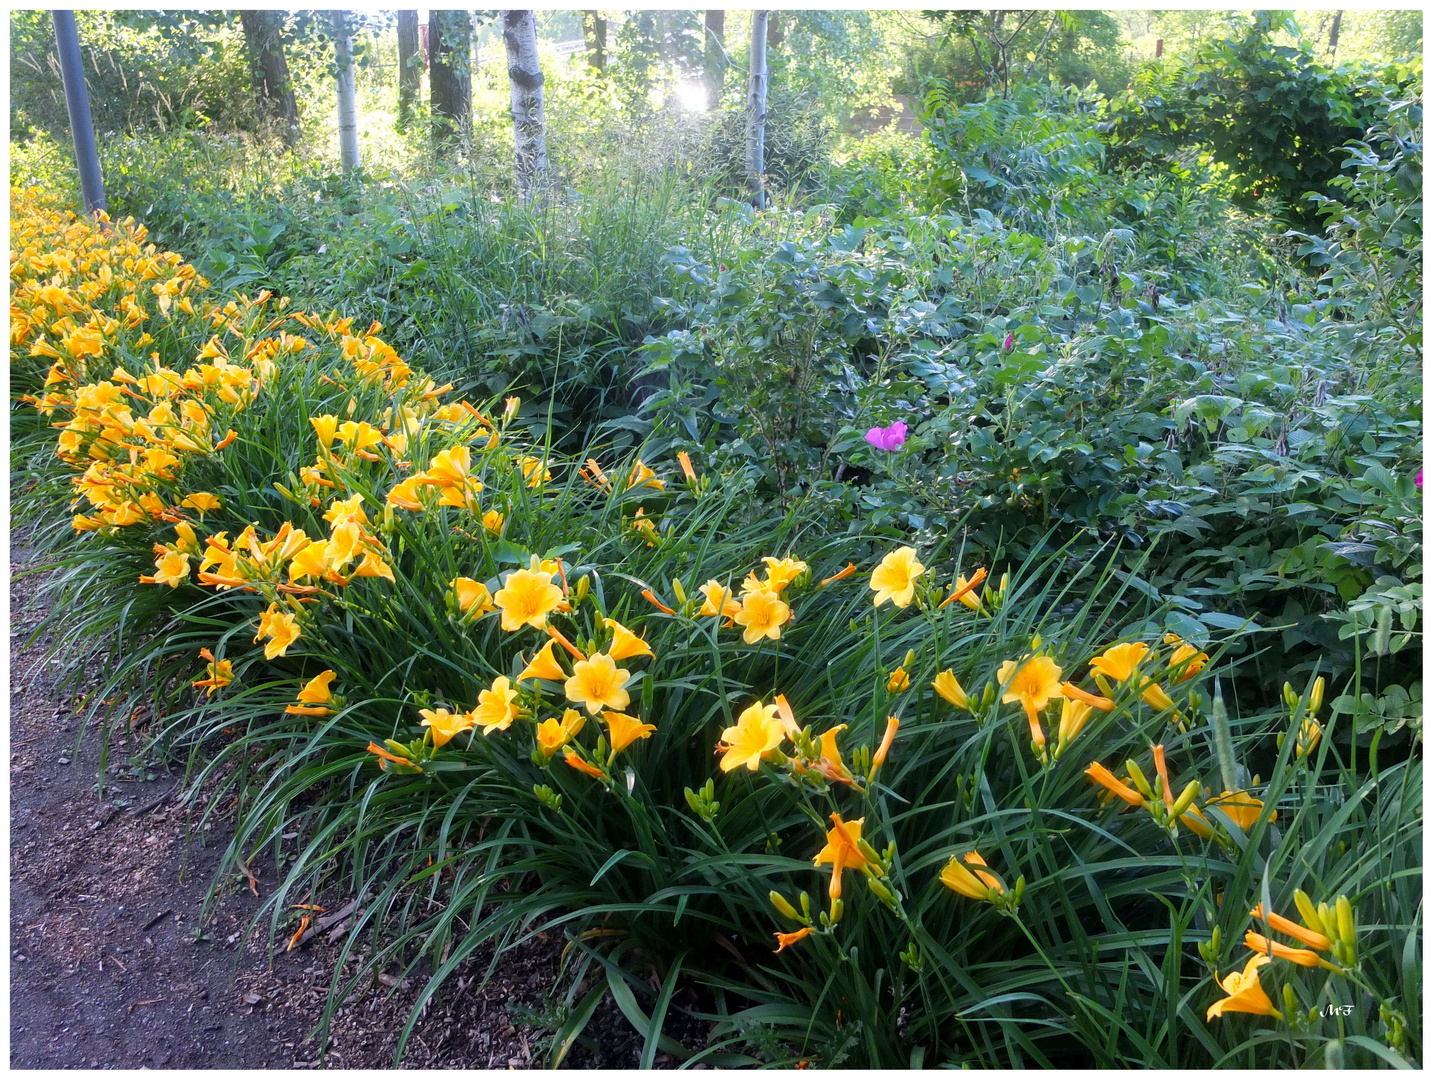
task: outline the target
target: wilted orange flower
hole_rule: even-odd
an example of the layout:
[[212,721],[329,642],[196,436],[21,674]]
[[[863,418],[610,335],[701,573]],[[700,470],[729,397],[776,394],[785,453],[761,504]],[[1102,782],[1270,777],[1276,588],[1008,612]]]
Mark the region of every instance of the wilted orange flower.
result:
[[812,928],[808,926],[791,933],[774,932],[779,946],[773,951],[778,953],[788,946],[800,941],[812,933]]

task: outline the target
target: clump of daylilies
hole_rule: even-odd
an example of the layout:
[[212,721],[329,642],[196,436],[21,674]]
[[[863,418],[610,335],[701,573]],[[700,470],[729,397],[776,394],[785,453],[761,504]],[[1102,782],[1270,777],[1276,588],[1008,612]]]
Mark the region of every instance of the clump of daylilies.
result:
[[[1294,890],[1294,901],[1302,921],[1295,922],[1258,904],[1249,913],[1252,918],[1263,921],[1265,933],[1251,929],[1246,932],[1243,944],[1252,951],[1242,970],[1235,970],[1220,980],[1217,966],[1221,955],[1222,936],[1218,925],[1213,928],[1209,941],[1200,945],[1200,951],[1226,996],[1213,1002],[1207,1010],[1206,1021],[1237,1012],[1274,1017],[1297,1029],[1313,1029],[1320,1015],[1318,1008],[1301,1009],[1293,985],[1285,982],[1279,995],[1281,1010],[1261,984],[1260,971],[1281,960],[1305,968],[1321,968],[1354,982],[1363,990],[1356,968],[1358,963],[1357,930],[1352,904],[1346,896],[1338,895],[1332,904],[1325,902],[1315,905],[1305,891]],[[1279,941],[1276,935],[1292,938],[1300,944],[1296,947]]]

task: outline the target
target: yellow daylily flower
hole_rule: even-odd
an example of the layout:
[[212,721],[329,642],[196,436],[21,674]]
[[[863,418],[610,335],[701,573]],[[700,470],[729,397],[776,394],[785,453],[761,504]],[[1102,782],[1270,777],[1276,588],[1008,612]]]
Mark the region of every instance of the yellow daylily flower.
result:
[[518,710],[511,704],[517,698],[517,691],[506,676],[499,676],[494,681],[490,689],[480,691],[478,707],[471,714],[475,723],[482,725],[485,736],[496,730],[506,730],[516,717]]
[[714,616],[730,618],[741,611],[742,607],[733,597],[731,591],[713,578],[699,588],[706,601],[698,613],[703,616]]
[[1282,1020],[1282,1013],[1275,1007],[1260,983],[1258,973],[1260,967],[1271,962],[1268,955],[1255,955],[1248,962],[1242,972],[1232,972],[1221,981],[1220,986],[1228,996],[1212,1004],[1205,1015],[1208,1022],[1231,1011],[1271,1016]]
[[849,868],[869,872],[870,861],[860,849],[861,836],[864,818],[848,822],[843,821],[839,813],[830,814],[833,826],[827,833],[825,846],[818,852],[813,861],[815,866],[832,865],[832,877],[829,889],[829,895],[832,900],[841,898],[843,870]]
[[153,584],[164,584],[174,588],[187,581],[189,576],[189,555],[179,551],[167,551],[155,560],[156,573],[152,575],[141,575],[139,579],[140,583]]
[[623,751],[636,740],[649,738],[656,729],[654,724],[644,723],[639,719],[620,712],[608,710],[602,713],[603,719],[607,725],[609,740],[613,754]]
[[268,637],[264,651],[265,658],[270,660],[285,655],[287,650],[300,636],[300,630],[296,618],[291,614],[281,611],[276,602],[260,616],[259,631],[253,641],[258,642],[261,638]]
[[1090,661],[1091,671],[1120,682],[1128,680],[1132,675],[1135,668],[1149,652],[1149,646],[1142,642],[1130,642],[1110,647]]
[[336,416],[327,414],[309,418],[314,429],[320,446],[325,449],[330,448],[337,434],[338,426],[338,420]]
[[[426,475],[420,474],[425,484],[442,487],[455,487],[463,490],[469,487],[471,467],[471,452],[467,446],[458,446],[441,451],[432,458],[426,471]],[[482,484],[476,481],[472,481],[476,491],[482,491]]]
[[459,612],[469,619],[474,620],[496,609],[493,599],[485,584],[466,577],[459,577],[449,583]]
[[1177,669],[1184,665],[1177,681],[1182,683],[1196,676],[1207,664],[1210,658],[1207,653],[1201,651],[1175,634],[1169,632],[1164,639],[1165,644],[1178,644],[1166,665],[1172,669]]
[[932,686],[941,697],[954,706],[968,711],[970,707],[968,697],[953,673],[953,669],[947,669],[936,676]]
[[1024,661],[1005,661],[997,671],[998,683],[1006,688],[1001,700],[1005,703],[1020,703],[1024,709],[1030,726],[1032,741],[1039,747],[1044,747],[1046,739],[1039,723],[1038,713],[1053,699],[1063,697],[1061,682],[1062,670],[1051,657],[1041,654]]
[[744,595],[739,611],[733,615],[733,621],[744,628],[743,639],[748,644],[754,644],[764,638],[779,639],[781,627],[792,618],[790,608],[774,593],[764,588]]
[[556,681],[565,681],[568,676],[557,662],[554,653],[556,640],[549,640],[534,656],[517,678],[519,683],[535,678]]
[[872,600],[877,607],[889,600],[901,609],[907,607],[914,597],[915,581],[926,569],[916,558],[916,552],[913,547],[905,546],[887,554],[872,573],[869,586],[876,594]]
[[629,489],[645,486],[649,486],[659,491],[664,491],[665,482],[657,478],[653,470],[646,466],[639,458],[630,472],[627,485]]
[[421,709],[420,714],[423,718],[421,725],[429,728],[432,733],[433,743],[436,748],[441,748],[455,736],[474,727],[476,721],[471,713],[453,713],[444,707],[435,710]]
[[941,882],[954,891],[971,899],[983,901],[989,900],[995,895],[1004,894],[1005,890],[998,878],[988,871],[986,862],[975,850],[958,857],[953,854],[940,875]]
[[297,704],[289,704],[284,711],[291,714],[314,716],[326,716],[332,714],[330,685],[336,676],[336,672],[327,669],[308,681],[297,695]]
[[588,660],[575,662],[573,675],[565,681],[565,694],[569,700],[584,705],[592,715],[604,708],[618,710],[626,708],[631,700],[628,692],[623,688],[630,675],[628,670],[617,667],[611,656],[601,653],[595,653]]
[[771,556],[764,556],[762,560],[767,564],[766,587],[778,595],[794,580],[808,569],[808,564],[789,555],[784,558],[778,559]]
[[646,642],[614,619],[604,617],[603,622],[605,626],[613,631],[613,640],[607,652],[614,661],[643,656],[655,656]]
[[486,532],[494,536],[501,536],[505,523],[505,516],[495,509],[491,509],[483,514],[482,524]]
[[[1242,791],[1233,792],[1226,790],[1219,796],[1206,803],[1206,808],[1214,808],[1223,812],[1243,830],[1247,832],[1258,820],[1264,805],[1262,801]],[[1277,820],[1277,810],[1270,815],[1270,822]]]
[[896,668],[887,681],[887,691],[892,694],[904,692],[910,688],[910,678],[903,666]]
[[587,718],[575,710],[569,708],[565,711],[562,719],[550,718],[543,721],[536,729],[536,739],[538,748],[544,759],[549,759],[559,750],[566,746],[582,730]]
[[744,765],[752,772],[757,771],[761,759],[777,749],[786,737],[785,725],[779,717],[777,704],[765,705],[758,700],[740,714],[737,724],[724,730],[717,750],[724,755],[719,765],[724,773]]
[[181,501],[181,505],[190,507],[203,514],[220,508],[221,503],[218,497],[208,492],[201,491],[188,495]]
[[517,461],[529,488],[535,488],[552,479],[550,470],[544,467],[541,459],[526,454]]
[[555,610],[562,599],[561,589],[552,583],[552,574],[539,570],[522,569],[511,572],[504,586],[492,599],[502,612],[501,623],[503,631],[515,631],[526,625],[540,629],[546,625],[548,614]]
[[216,661],[212,652],[206,647],[199,651],[200,657],[208,661],[206,668],[206,678],[194,681],[190,684],[196,688],[201,687],[206,688],[206,695],[211,696],[218,689],[228,685],[233,682],[234,678],[232,661],[227,659],[220,661]]

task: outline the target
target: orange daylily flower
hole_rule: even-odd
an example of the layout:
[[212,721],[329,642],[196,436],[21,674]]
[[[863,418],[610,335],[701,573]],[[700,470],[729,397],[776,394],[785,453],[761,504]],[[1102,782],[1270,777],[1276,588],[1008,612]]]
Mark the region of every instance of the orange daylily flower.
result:
[[812,928],[808,926],[791,933],[774,932],[779,946],[774,951],[778,953],[788,946],[793,945],[812,933]]

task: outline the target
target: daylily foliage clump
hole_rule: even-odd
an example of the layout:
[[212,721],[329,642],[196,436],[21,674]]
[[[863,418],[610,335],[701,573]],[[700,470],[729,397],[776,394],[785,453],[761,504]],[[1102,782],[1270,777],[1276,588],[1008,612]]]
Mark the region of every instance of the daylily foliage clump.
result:
[[[73,480],[75,544],[109,544],[147,561],[114,585],[159,590],[180,626],[161,646],[183,686],[169,734],[192,746],[226,743],[204,776],[240,758],[260,774],[228,858],[242,866],[293,836],[326,838],[280,872],[270,903],[342,890],[395,932],[372,962],[431,957],[434,988],[480,940],[562,930],[578,972],[683,973],[721,1004],[712,1039],[766,1040],[774,1061],[1042,1064],[1096,1038],[1162,1040],[1216,1059],[1261,1028],[1309,1044],[1341,1036],[1318,1006],[1358,994],[1383,1045],[1408,1048],[1408,1018],[1377,975],[1392,946],[1380,923],[1371,864],[1317,840],[1333,810],[1316,799],[1316,777],[1334,749],[1320,678],[1230,719],[1230,691],[1212,679],[1237,634],[1218,641],[1122,595],[1120,574],[1054,560],[1001,570],[949,538],[918,545],[893,529],[834,531],[815,514],[754,515],[735,477],[712,483],[692,449],[603,445],[564,455],[518,397],[472,402],[409,367],[373,325],[303,311],[271,296],[218,298],[180,257],[156,251],[132,222],[105,231],[13,192],[11,366],[39,383],[26,400],[56,428],[54,458]],[[1062,606],[1062,579],[1088,574],[1101,604]],[[1140,995],[1166,994],[1154,1025]]]

